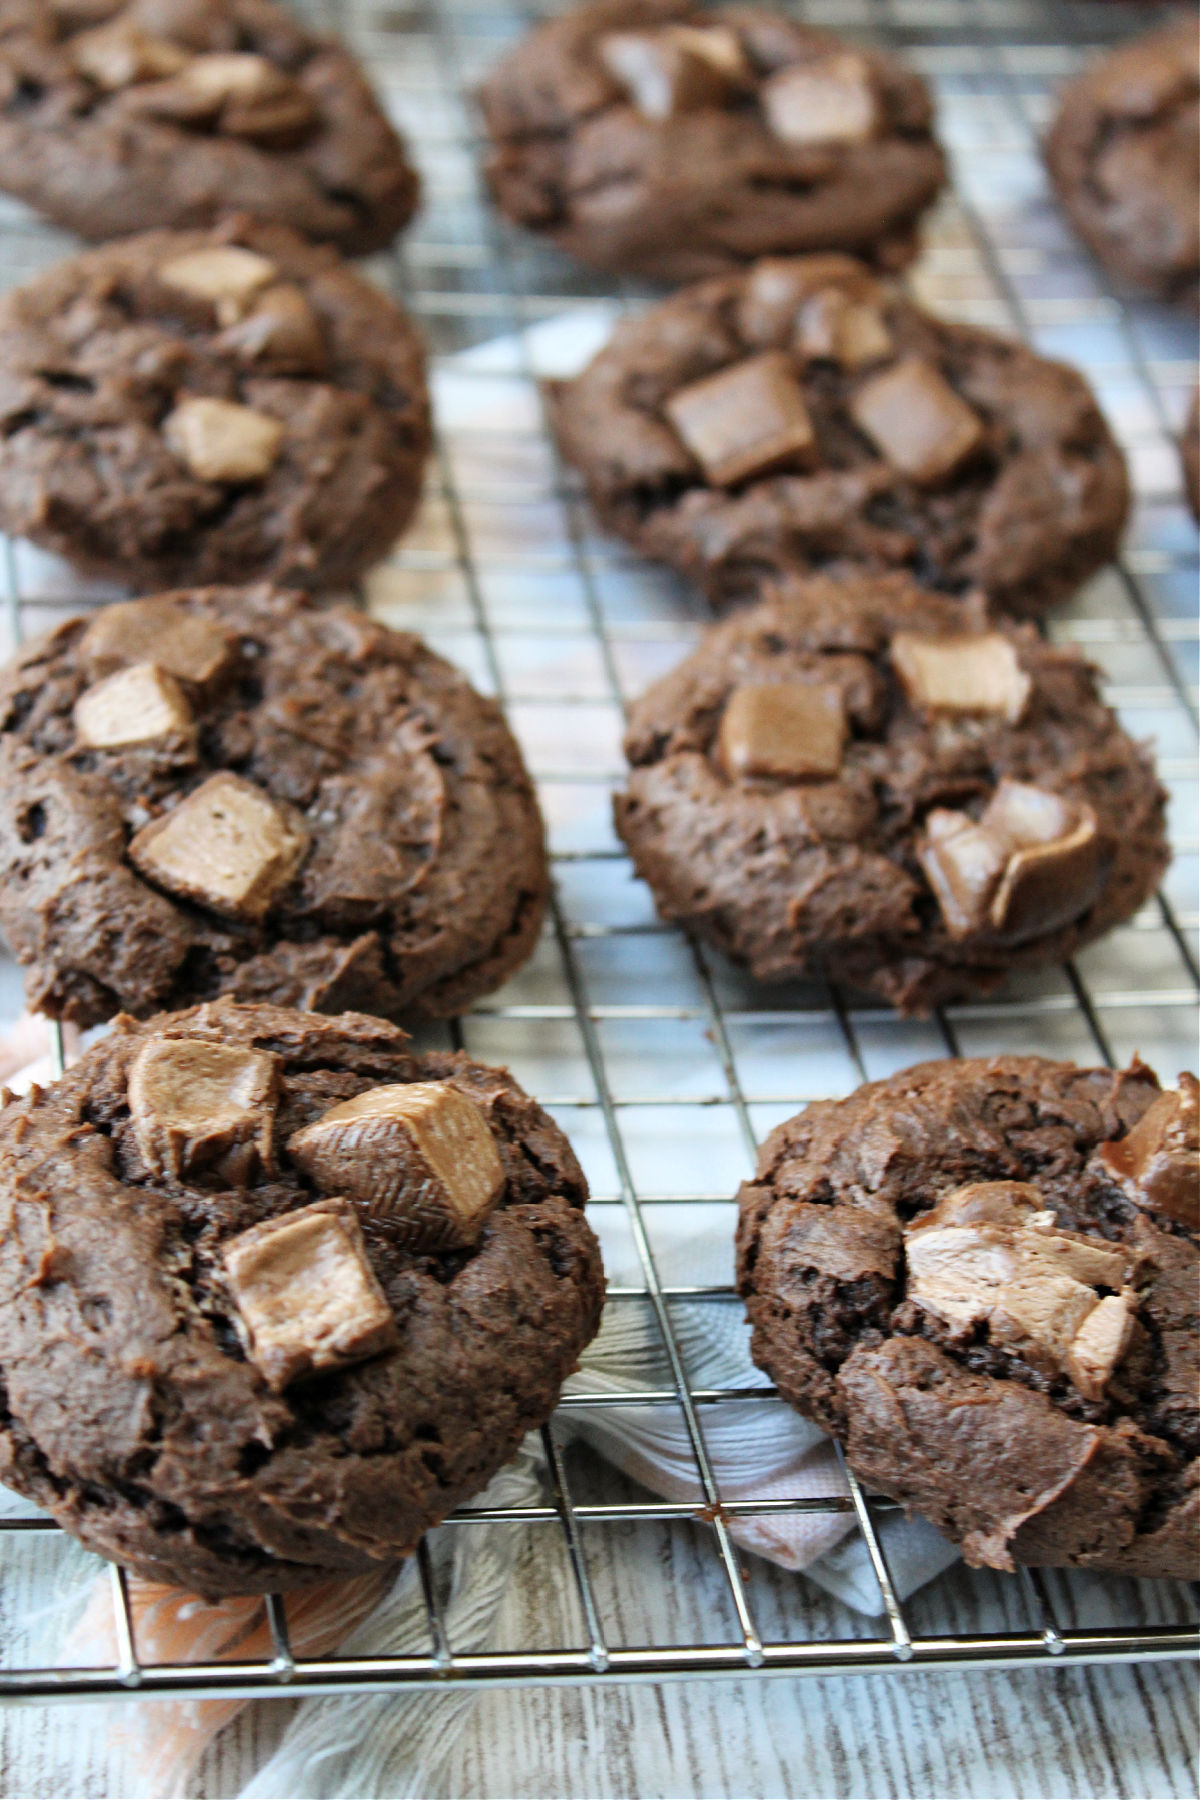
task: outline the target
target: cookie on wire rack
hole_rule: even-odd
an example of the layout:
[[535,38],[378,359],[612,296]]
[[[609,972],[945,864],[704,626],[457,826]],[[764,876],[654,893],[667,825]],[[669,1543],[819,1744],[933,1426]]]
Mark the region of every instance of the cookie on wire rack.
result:
[[386,553],[416,510],[431,435],[424,346],[408,314],[329,249],[308,244],[287,230],[239,218],[206,232],[150,233],[102,246],[55,265],[0,299],[0,528],[54,551],[81,569],[145,589],[269,577],[313,590],[350,582]]
[[647,555],[672,564],[699,584],[718,608],[753,597],[767,575],[842,567],[908,570],[930,585],[956,595],[980,586],[997,609],[1033,617],[1068,596],[1115,554],[1129,506],[1125,461],[1082,375],[994,332],[933,317],[851,258],[820,256],[759,262],[747,271],[694,286],[619,324],[610,341],[579,376],[549,389],[560,448],[580,471],[600,520]]
[[0,187],[87,239],[103,240],[153,228],[203,228],[240,211],[357,255],[384,248],[408,222],[417,204],[419,184],[401,139],[388,121],[357,64],[339,43],[314,36],[274,0],[0,0]]
[[1102,57],[1065,88],[1045,144],[1045,158],[1057,195],[1073,224],[1107,271],[1121,281],[1165,300],[1200,305],[1200,37],[1194,12],[1161,30],[1141,36]]
[[1066,958],[1135,912],[1151,896],[1168,859],[1162,789],[1147,749],[1130,740],[1098,694],[1094,672],[1077,652],[1049,645],[1029,625],[989,622],[983,611],[922,590],[902,575],[783,583],[764,601],[709,629],[693,652],[633,704],[625,744],[631,774],[615,801],[615,824],[664,917],[685,925],[766,982],[822,977],[874,994],[910,1014],[997,987],[1010,973]]
[[539,24],[485,81],[478,96],[492,145],[485,173],[500,211],[570,254],[600,269],[680,281],[727,270],[764,254],[843,249],[896,269],[916,255],[918,222],[945,182],[945,158],[933,132],[933,105],[923,80],[896,58],[764,9],[745,6],[714,12],[689,0],[600,0]]
[[300,595],[265,588],[195,590],[124,602],[72,620],[23,650],[0,676],[0,922],[25,972],[30,1006],[87,1025],[124,1011],[141,1016],[226,994],[333,1013],[351,1007],[392,1018],[446,1017],[497,986],[533,952],[549,892],[542,822],[521,754],[498,708],[414,636],[389,630],[348,605],[318,609]]
[[1139,1063],[1120,1073],[1026,1056],[925,1063],[835,1101],[816,1103],[772,1132],[739,1196],[738,1279],[753,1330],[752,1354],[790,1404],[842,1440],[850,1466],[867,1485],[930,1519],[975,1565],[1075,1565],[1141,1576],[1195,1578],[1200,1556],[1200,1433],[1197,1296],[1200,1291],[1200,1164],[1195,1077],[1183,1075],[1177,1092],[1161,1092],[1154,1073]]
[[7,1400],[0,1430],[0,1479],[42,1506],[86,1546],[152,1579],[178,1583],[208,1597],[273,1590],[370,1570],[413,1552],[421,1535],[486,1483],[555,1407],[560,1387],[598,1326],[604,1283],[598,1247],[583,1214],[587,1185],[565,1136],[508,1074],[451,1054],[414,1056],[398,1028],[352,1012],[336,1017],[224,1001],[138,1024],[126,1017],[58,1081],[0,1109],[0,1257],[8,1299],[0,1312],[0,1370]]

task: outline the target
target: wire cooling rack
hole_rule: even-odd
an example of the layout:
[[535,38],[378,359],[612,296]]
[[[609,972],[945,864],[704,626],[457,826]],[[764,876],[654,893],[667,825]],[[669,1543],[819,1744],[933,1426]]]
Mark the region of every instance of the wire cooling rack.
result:
[[[502,1651],[464,1651],[447,1630],[428,1544],[418,1554],[429,1642],[423,1653],[348,1659],[293,1654],[284,1599],[265,1601],[272,1653],[258,1660],[170,1665],[143,1659],[124,1572],[110,1571],[117,1659],[103,1668],[30,1668],[13,1657],[4,1588],[22,1539],[64,1544],[43,1515],[0,1518],[0,1699],[48,1701],[145,1696],[289,1696],[444,1683],[582,1682],[1177,1659],[1198,1646],[1195,1594],[1183,1584],[957,1569],[902,1604],[876,1524],[887,1510],[852,1480],[826,1498],[724,1498],[705,1440],[705,1420],[731,1402],[781,1403],[748,1363],[743,1384],[701,1389],[691,1379],[677,1329],[681,1308],[735,1305],[728,1247],[706,1281],[679,1277],[667,1220],[734,1221],[730,1198],[767,1130],[801,1106],[924,1057],[1031,1049],[1088,1062],[1123,1062],[1137,1049],[1168,1078],[1194,1062],[1197,989],[1196,828],[1197,537],[1182,502],[1174,441],[1195,375],[1195,324],[1112,296],[1051,203],[1035,146],[1057,86],[1092,50],[1157,22],[1160,9],[1105,0],[816,0],[786,9],[902,51],[934,82],[957,179],[932,221],[912,287],[929,306],[1017,333],[1086,370],[1129,453],[1139,498],[1124,558],[1049,624],[1052,636],[1081,645],[1106,674],[1109,696],[1134,734],[1154,737],[1171,798],[1176,860],[1155,903],[1073,963],[917,1025],[816,985],[763,994],[718,958],[657,922],[612,833],[608,807],[625,700],[684,653],[704,623],[703,607],[674,580],[601,537],[545,433],[537,377],[643,295],[580,270],[497,221],[482,197],[469,92],[488,66],[541,12],[500,0],[314,0],[304,11],[352,41],[414,145],[426,179],[426,210],[396,253],[371,265],[420,318],[435,356],[439,442],[426,504],[416,527],[366,585],[366,599],[387,622],[418,630],[503,700],[539,784],[557,876],[551,925],[529,968],[439,1038],[510,1066],[566,1127],[588,1171],[610,1276],[609,1305],[647,1311],[662,1341],[662,1381],[622,1403],[668,1409],[683,1425],[694,1466],[694,1501],[660,1501],[543,1431],[547,1504],[460,1510],[441,1532],[521,1525],[566,1558],[577,1603],[573,1642],[550,1634]],[[738,1548],[730,1532],[739,1519],[808,1512],[850,1514],[878,1584],[880,1627]],[[0,561],[13,642],[114,591],[85,586],[25,544],[6,543]],[[23,280],[71,246],[17,206],[0,202],[0,280]],[[691,1547],[686,1629],[670,1628],[663,1535],[685,1534]],[[0,1008],[9,1020],[20,1012],[20,978],[0,962]],[[584,1391],[564,1400],[559,1417],[613,1399]],[[613,1570],[637,1570],[623,1592]]]

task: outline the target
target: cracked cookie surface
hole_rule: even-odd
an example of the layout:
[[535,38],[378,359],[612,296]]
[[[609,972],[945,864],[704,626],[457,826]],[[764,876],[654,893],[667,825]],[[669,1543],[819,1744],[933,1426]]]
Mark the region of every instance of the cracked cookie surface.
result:
[[0,186],[83,237],[99,241],[154,228],[201,228],[240,211],[357,255],[385,247],[410,218],[418,199],[418,178],[357,64],[338,43],[315,37],[270,0],[0,0]]
[[1077,372],[989,331],[932,317],[850,258],[824,256],[760,262],[744,273],[700,283],[619,324],[611,340],[578,377],[550,385],[553,418],[562,451],[580,470],[600,520],[643,553],[679,568],[720,608],[754,596],[765,577],[835,568],[906,569],[927,584],[956,595],[981,586],[997,609],[1032,617],[1067,596],[1114,555],[1130,502],[1126,465],[1087,384]]
[[[414,1057],[399,1029],[353,1013],[336,1018],[223,1002],[136,1025],[126,1018],[58,1082],[0,1111],[0,1265],[7,1301],[0,1313],[0,1474],[92,1549],[153,1579],[175,1582],[207,1595],[268,1590],[363,1571],[412,1552],[421,1534],[488,1481],[555,1406],[560,1385],[598,1325],[604,1285],[597,1244],[582,1214],[587,1186],[564,1135],[507,1074],[451,1054]],[[417,1086],[471,1112],[501,1170],[501,1186],[471,1247],[414,1248],[368,1207],[331,1198],[289,1151],[297,1135],[356,1097]]]
[[767,11],[744,6],[713,12],[685,0],[602,0],[540,24],[485,81],[479,97],[493,147],[485,171],[500,210],[582,261],[607,270],[681,281],[715,273],[765,254],[834,249],[852,251],[888,267],[900,267],[916,253],[916,224],[945,182],[945,160],[933,135],[931,99],[921,78],[894,58]]
[[1128,738],[1097,693],[1093,671],[1077,652],[1048,645],[1030,626],[989,624],[984,614],[893,577],[782,583],[773,597],[709,629],[691,655],[633,704],[625,744],[632,772],[615,801],[616,825],[663,916],[680,922],[769,982],[813,976],[848,983],[912,1013],[995,987],[1009,971],[1061,960],[1130,915],[1149,897],[1168,859],[1161,790],[1148,751]]
[[430,433],[423,344],[405,312],[327,249],[311,246],[284,229],[236,219],[206,233],[147,233],[61,262],[0,300],[0,525],[64,556],[78,568],[145,589],[269,576],[312,589],[351,581],[389,549],[417,507]]
[[775,1130],[761,1150],[756,1178],[740,1192],[739,1283],[753,1329],[752,1354],[790,1404],[842,1440],[850,1465],[866,1484],[930,1518],[976,1565],[1076,1565],[1138,1575],[1195,1578],[1199,1549],[1198,1291],[1196,1079],[1184,1075],[1179,1093],[1161,1095],[1154,1074],[1139,1063],[1121,1074],[1019,1056],[924,1064],[807,1110]]
[[332,1011],[354,1006],[393,1019],[448,1016],[495,987],[533,951],[549,891],[541,818],[518,748],[497,707],[416,637],[388,630],[349,606],[316,610],[300,596],[263,588],[187,591],[117,605],[71,621],[22,651],[0,678],[0,919],[26,974],[31,1007],[85,1023],[228,995]]

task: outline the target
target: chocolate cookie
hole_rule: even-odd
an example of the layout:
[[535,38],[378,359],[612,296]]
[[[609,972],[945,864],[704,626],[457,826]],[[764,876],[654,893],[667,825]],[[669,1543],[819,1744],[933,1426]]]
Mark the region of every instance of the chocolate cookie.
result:
[[1129,740],[1098,696],[1093,671],[1076,652],[1050,646],[1029,626],[989,624],[980,608],[963,607],[894,576],[840,583],[824,577],[782,586],[766,601],[709,630],[694,652],[633,705],[625,745],[632,773],[615,803],[616,826],[665,918],[680,922],[767,982],[815,975],[875,993],[909,1014],[995,987],[1009,971],[1059,961],[1133,913],[1151,894],[1168,858],[1161,791],[1148,751]]
[[604,1289],[598,1246],[582,1214],[587,1185],[563,1133],[508,1075],[456,1055],[413,1056],[397,1028],[352,1012],[337,1018],[223,1002],[137,1024],[126,1018],[56,1084],[0,1111],[0,1368],[6,1401],[0,1431],[0,1480],[39,1503],[88,1547],[153,1579],[177,1582],[209,1596],[274,1589],[361,1571],[413,1552],[420,1535],[484,1485],[554,1408],[561,1384],[597,1328]]
[[842,1440],[850,1465],[868,1486],[925,1515],[975,1563],[1010,1570],[1017,1564],[1086,1566],[1142,1576],[1194,1578],[1198,1567],[1198,1321],[1200,1213],[1196,1079],[1182,1075],[1180,1092],[1160,1094],[1154,1074],[1139,1063],[1122,1073],[1020,1057],[924,1064],[834,1102],[820,1102],[773,1131],[760,1153],[756,1178],[740,1190],[739,1281],[753,1328],[752,1353],[788,1402]]
[[196,229],[241,210],[357,255],[384,247],[409,220],[418,200],[418,178],[357,65],[337,43],[312,36],[271,0],[0,0],[0,186],[87,239],[99,240],[157,227]]
[[486,172],[496,203],[508,216],[594,267],[680,281],[720,272],[765,254],[841,248],[897,268],[916,254],[916,222],[944,184],[945,159],[932,134],[932,105],[923,81],[893,58],[765,10],[742,6],[714,14],[691,0],[602,0],[541,24],[504,60],[481,89],[480,102],[493,147]]
[[580,468],[601,519],[647,554],[674,564],[702,585],[718,607],[753,596],[766,573],[853,565],[879,570],[907,567],[925,582],[956,594],[980,585],[999,608],[1032,616],[1068,595],[1114,554],[1129,505],[1125,463],[1082,376],[990,331],[933,318],[848,258],[759,262],[750,272],[703,283],[624,323],[581,375],[549,390],[563,453]]
[[81,568],[145,587],[244,581],[263,575],[313,588],[349,582],[389,549],[417,506],[430,434],[423,347],[410,320],[393,302],[324,249],[311,247],[283,229],[236,220],[210,233],[152,233],[75,256],[0,300],[0,527],[53,549]]
[[1061,204],[1097,258],[1113,276],[1165,299],[1200,303],[1200,45],[1194,15],[1138,39],[1105,56],[1067,86],[1045,145],[1046,163]]
[[1200,522],[1200,390],[1193,397],[1180,442],[1180,451],[1183,468],[1186,494],[1193,514]]
[[119,604],[62,625],[0,673],[0,922],[26,972],[30,1007],[87,1024],[122,1010],[139,1015],[226,994],[332,1012],[355,1006],[385,1017],[446,1017],[500,984],[534,949],[549,889],[540,815],[519,751],[497,707],[415,637],[390,631],[348,606],[316,611],[302,597],[265,588],[184,592]]

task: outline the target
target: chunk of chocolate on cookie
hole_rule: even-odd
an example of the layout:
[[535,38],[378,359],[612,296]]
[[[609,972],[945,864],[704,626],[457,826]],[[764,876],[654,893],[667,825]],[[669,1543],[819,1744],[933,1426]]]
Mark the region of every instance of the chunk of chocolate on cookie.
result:
[[193,56],[170,78],[139,90],[130,98],[137,111],[195,126],[200,125],[267,146],[281,148],[303,136],[317,118],[314,100],[291,76],[254,52],[210,52]]
[[270,259],[238,245],[212,244],[168,259],[158,270],[159,277],[166,286],[213,305],[219,325],[229,325],[244,316],[259,292],[277,278],[276,266]]
[[761,89],[761,101],[771,133],[788,144],[863,143],[875,135],[880,123],[879,106],[867,61],[850,51],[783,67],[768,78]]
[[79,641],[80,655],[97,676],[139,663],[149,662],[188,686],[203,690],[215,685],[230,668],[237,653],[237,638],[214,618],[165,598],[150,598],[116,603],[98,612]]
[[729,778],[766,777],[797,780],[834,777],[840,769],[847,732],[846,708],[842,690],[833,684],[777,683],[743,685],[733,692],[723,714],[717,740],[718,758]]
[[506,1174],[483,1110],[470,1098],[444,1082],[424,1082],[374,1088],[336,1106],[290,1138],[287,1151],[321,1188],[351,1197],[396,1240],[413,1249],[463,1248],[477,1242],[484,1220],[503,1192]]
[[142,828],[129,844],[129,857],[143,875],[170,893],[237,920],[262,920],[291,880],[309,846],[309,834],[294,811],[285,810],[254,784],[225,771],[209,778],[167,814]]
[[996,715],[1015,725],[1023,717],[1032,688],[1031,678],[1022,668],[1013,643],[1001,633],[961,634],[937,636],[898,631],[891,642],[892,661],[909,702],[926,712]]
[[856,370],[890,355],[893,350],[893,339],[882,310],[868,301],[856,298],[842,288],[830,286],[819,290],[800,305],[796,320],[795,347],[807,360],[830,361],[847,370]]
[[1098,1153],[1110,1173],[1140,1208],[1170,1219],[1192,1231],[1200,1230],[1200,1130],[1198,1126],[1198,1085],[1195,1075],[1181,1074],[1179,1092],[1163,1092],[1125,1138],[1104,1143]]
[[75,69],[98,87],[108,92],[114,92],[134,84],[172,76],[188,63],[187,53],[169,41],[145,32],[130,19],[118,18],[78,34],[69,41],[69,55]]
[[231,351],[240,362],[255,365],[278,373],[316,375],[327,369],[328,354],[319,319],[298,286],[281,282],[258,295],[248,313],[231,323],[218,339],[219,348]]
[[152,1036],[139,1051],[129,1072],[128,1099],[132,1124],[141,1155],[154,1176],[179,1180],[203,1171],[215,1171],[231,1185],[247,1182],[272,1163],[274,1118],[278,1094],[278,1067],[275,1055],[248,1046]]
[[816,460],[816,443],[805,401],[786,354],[771,350],[728,367],[671,395],[664,408],[678,435],[699,462],[707,479],[718,486],[735,486],[748,479],[781,470],[810,468]]
[[357,1216],[347,1201],[335,1197],[260,1223],[224,1244],[222,1255],[247,1354],[273,1390],[279,1392],[293,1382],[372,1357],[395,1345],[399,1336],[396,1320],[370,1264]]
[[223,484],[261,481],[270,473],[279,455],[285,433],[282,422],[249,406],[209,396],[184,396],[163,422],[162,434],[168,448],[198,480]]
[[954,474],[983,441],[984,422],[954,390],[934,365],[917,356],[909,356],[868,379],[851,398],[850,411],[856,423],[890,464],[918,486],[938,486]]
[[[1069,1374],[1088,1398],[1098,1398],[1130,1340],[1134,1303],[1126,1285],[1132,1272],[1129,1253],[1122,1247],[1057,1230],[1052,1210],[1029,1211],[1028,1184],[989,1183],[958,1190],[940,1202],[941,1221],[924,1215],[906,1234],[907,1298],[962,1332],[986,1324],[990,1340],[1036,1363]],[[993,1192],[981,1203],[980,1188],[1023,1190],[1018,1194]],[[1116,1290],[1104,1300],[1097,1289]]]
[[965,814],[937,808],[929,814],[917,854],[938,901],[948,931],[958,939],[986,929],[1008,942],[1019,943],[1054,930],[1083,913],[1094,901],[1104,880],[1105,856],[1095,817],[1089,807],[1074,808],[1058,794],[1004,778],[978,821]]
[[719,49],[696,44],[702,33],[669,30],[617,32],[600,37],[597,48],[602,63],[642,116],[659,122],[680,113],[722,104],[730,88],[730,77],[721,66]]
[[90,749],[117,749],[164,744],[173,739],[183,746],[194,737],[192,709],[178,681],[168,672],[148,661],[122,669],[86,689],[75,705],[73,716],[78,746]]

